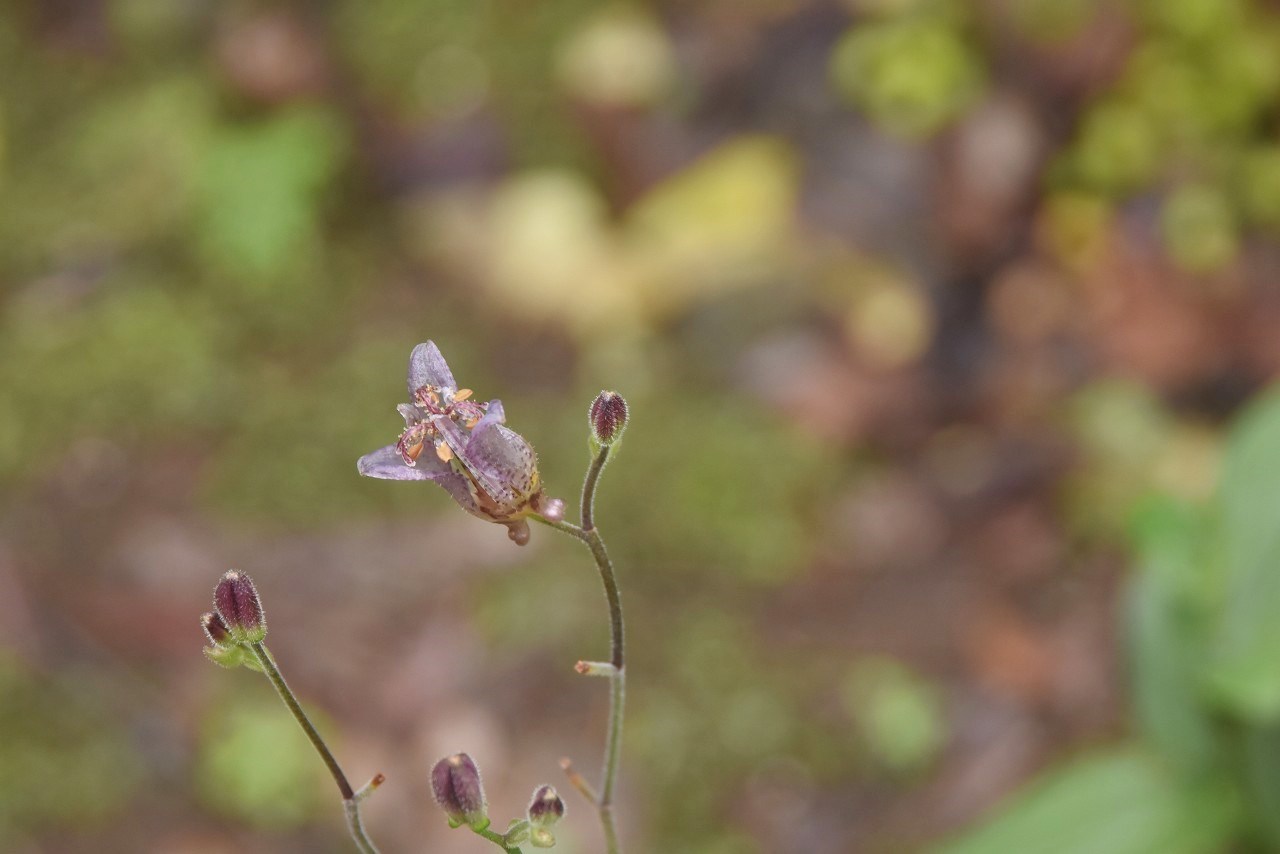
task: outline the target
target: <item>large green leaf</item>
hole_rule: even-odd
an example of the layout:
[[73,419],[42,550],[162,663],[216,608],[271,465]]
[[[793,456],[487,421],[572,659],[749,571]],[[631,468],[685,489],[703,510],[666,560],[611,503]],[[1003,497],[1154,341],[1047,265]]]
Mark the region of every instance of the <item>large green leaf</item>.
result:
[[1134,515],[1132,533],[1139,569],[1128,590],[1126,627],[1133,689],[1133,709],[1142,733],[1161,754],[1189,770],[1207,767],[1216,755],[1216,737],[1202,693],[1206,639],[1217,598],[1216,579],[1206,569],[1205,549],[1209,525],[1204,513],[1175,499],[1155,498],[1145,501]]
[[1203,778],[1191,783],[1182,781],[1170,770],[1136,749],[1123,748],[1084,759],[1046,777],[1017,797],[991,821],[939,850],[944,854],[1007,854],[1011,852],[1036,852],[1042,854],[1191,854],[1221,850],[1235,830],[1240,813],[1235,794],[1226,784]]
[[1257,720],[1273,720],[1280,716],[1280,394],[1272,391],[1243,413],[1230,437],[1224,467],[1221,494],[1224,556],[1227,586],[1212,683],[1227,706]]

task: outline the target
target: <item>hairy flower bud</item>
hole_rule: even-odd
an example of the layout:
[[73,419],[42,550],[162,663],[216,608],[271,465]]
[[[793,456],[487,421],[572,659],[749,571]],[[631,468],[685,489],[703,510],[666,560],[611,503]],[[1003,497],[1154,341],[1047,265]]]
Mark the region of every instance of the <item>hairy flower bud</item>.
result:
[[535,790],[527,811],[527,818],[534,827],[550,827],[565,815],[565,804],[553,786],[543,784]]
[[473,760],[466,753],[458,753],[440,760],[433,768],[431,783],[436,801],[449,817],[450,826],[456,827],[465,822],[475,830],[484,830],[489,824],[486,802],[479,771]]
[[629,412],[625,399],[615,391],[601,391],[589,408],[590,427],[594,440],[602,446],[608,446],[620,440],[627,424]]
[[236,668],[243,664],[253,667],[253,663],[246,657],[245,648],[235,641],[228,626],[221,616],[215,612],[209,612],[201,615],[201,626],[211,645],[204,647],[204,654],[210,661],[226,668]]
[[216,647],[226,646],[234,643],[231,637],[230,630],[223,618],[216,612],[206,612],[201,617],[201,624],[206,636],[212,645]]
[[231,639],[236,643],[257,643],[264,639],[266,632],[266,623],[262,605],[250,576],[232,569],[222,577],[215,590],[214,601],[217,612],[225,623]]

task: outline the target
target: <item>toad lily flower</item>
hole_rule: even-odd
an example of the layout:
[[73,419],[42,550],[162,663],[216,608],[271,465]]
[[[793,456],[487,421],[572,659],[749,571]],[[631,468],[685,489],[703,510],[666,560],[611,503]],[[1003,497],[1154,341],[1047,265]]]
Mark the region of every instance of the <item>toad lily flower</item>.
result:
[[511,539],[521,546],[529,540],[528,516],[536,514],[556,522],[564,516],[564,501],[544,496],[535,453],[526,440],[505,425],[505,413],[499,399],[483,404],[471,400],[472,390],[459,388],[438,347],[431,341],[416,346],[410,356],[408,374],[409,402],[397,407],[406,425],[397,442],[360,457],[357,470],[364,476],[393,480],[431,480],[441,485],[461,507],[479,518],[506,525]]

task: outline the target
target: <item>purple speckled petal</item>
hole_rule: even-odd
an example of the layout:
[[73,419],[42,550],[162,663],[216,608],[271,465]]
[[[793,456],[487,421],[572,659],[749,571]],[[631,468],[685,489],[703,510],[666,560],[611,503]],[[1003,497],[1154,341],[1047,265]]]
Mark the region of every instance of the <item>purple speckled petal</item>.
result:
[[414,480],[441,480],[449,475],[454,474],[447,464],[443,462],[428,448],[413,467],[405,463],[395,445],[390,445],[360,457],[358,461],[358,470],[361,475],[380,479],[409,481]]
[[488,492],[490,483],[501,484],[503,491],[500,500],[518,505],[535,491],[537,476],[537,459],[533,449],[521,435],[501,424],[485,418],[471,432],[463,459],[468,468]]
[[464,510],[488,521],[492,521],[489,516],[480,509],[475,499],[469,482],[464,475],[452,471],[447,475],[436,480]]
[[411,400],[418,388],[428,385],[442,388],[457,389],[456,382],[439,348],[430,340],[415,347],[410,356],[407,383]]
[[506,434],[515,438],[531,459],[534,454],[522,438],[487,416],[469,433],[446,417],[436,417],[434,422],[459,461],[471,474],[482,490],[499,505],[509,510],[514,510],[526,494],[519,491],[519,486],[527,479],[522,477],[516,482],[507,476],[520,468],[508,463],[513,454],[503,446],[507,441]]

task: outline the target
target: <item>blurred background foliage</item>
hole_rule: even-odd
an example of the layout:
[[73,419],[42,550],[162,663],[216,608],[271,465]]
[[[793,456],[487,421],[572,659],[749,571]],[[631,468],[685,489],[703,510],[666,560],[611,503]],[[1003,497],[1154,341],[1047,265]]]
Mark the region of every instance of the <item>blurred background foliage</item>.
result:
[[[1280,850],[1280,398],[1264,390],[1280,368],[1280,4],[1269,0],[796,0],[594,3],[578,0],[332,0],[323,4],[136,0],[22,0],[0,6],[0,850],[24,852],[343,851],[347,842],[325,772],[260,680],[203,662],[196,620],[226,567],[252,572],[268,605],[274,651],[355,778],[387,773],[367,820],[388,850],[464,850],[430,805],[425,772],[440,755],[465,748],[484,768],[495,813],[516,814],[565,753],[590,768],[600,749],[606,697],[569,667],[604,650],[607,629],[590,561],[543,530],[522,551],[430,489],[358,479],[354,459],[395,438],[408,350],[432,337],[479,398],[502,397],[511,423],[536,445],[551,492],[573,500],[586,459],[585,407],[601,386],[624,392],[635,420],[602,488],[599,517],[621,568],[634,658],[620,813],[631,850],[670,852],[1025,851],[1192,852]],[[595,822],[572,800],[562,850],[598,850]]]

